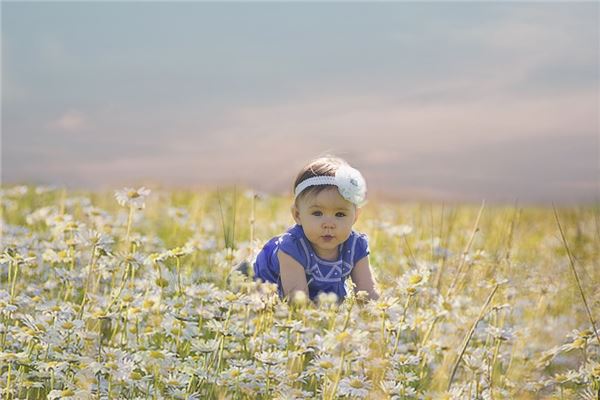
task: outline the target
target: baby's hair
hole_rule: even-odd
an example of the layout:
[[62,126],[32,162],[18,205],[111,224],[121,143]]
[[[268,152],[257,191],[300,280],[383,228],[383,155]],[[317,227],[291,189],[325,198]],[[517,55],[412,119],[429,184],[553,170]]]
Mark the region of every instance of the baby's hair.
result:
[[[292,187],[292,192],[294,192],[296,187],[302,182],[312,177],[323,176],[334,176],[339,167],[348,165],[347,161],[335,156],[323,156],[311,161],[302,168],[295,179],[293,189]],[[326,189],[337,188],[333,185],[315,185],[307,188],[300,193],[296,199],[296,203],[301,198],[310,194],[315,195]]]

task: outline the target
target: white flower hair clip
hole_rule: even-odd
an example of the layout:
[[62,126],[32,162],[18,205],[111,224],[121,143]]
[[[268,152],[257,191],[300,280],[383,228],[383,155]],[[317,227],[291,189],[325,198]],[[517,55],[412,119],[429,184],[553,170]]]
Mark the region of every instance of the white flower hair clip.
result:
[[302,191],[311,186],[324,185],[332,185],[337,186],[339,193],[343,198],[359,207],[366,204],[366,183],[363,177],[359,171],[349,166],[344,165],[339,167],[334,176],[318,176],[309,178],[301,182],[295,189],[295,198],[297,198]]

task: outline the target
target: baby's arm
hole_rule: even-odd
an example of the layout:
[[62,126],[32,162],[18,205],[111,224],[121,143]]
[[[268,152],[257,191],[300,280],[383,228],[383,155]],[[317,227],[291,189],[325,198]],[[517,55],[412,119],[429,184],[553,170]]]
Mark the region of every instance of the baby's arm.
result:
[[357,262],[352,271],[351,276],[352,280],[356,286],[355,291],[365,291],[369,294],[369,299],[376,300],[380,297],[379,296],[374,287],[374,282],[371,271],[368,256],[365,256]]
[[304,269],[300,263],[287,254],[282,251],[278,251],[277,254],[280,266],[280,274],[284,297],[292,298],[293,291],[303,291],[308,298],[309,295],[307,283]]

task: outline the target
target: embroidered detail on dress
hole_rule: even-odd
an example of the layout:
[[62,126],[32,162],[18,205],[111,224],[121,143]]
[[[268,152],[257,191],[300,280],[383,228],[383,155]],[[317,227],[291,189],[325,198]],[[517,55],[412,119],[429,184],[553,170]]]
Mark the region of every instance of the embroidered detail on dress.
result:
[[325,282],[329,283],[334,282],[340,282],[347,276],[351,273],[352,267],[349,263],[344,262],[339,265],[334,265],[324,277],[323,272],[319,266],[318,263],[314,263],[313,266],[306,271],[311,277],[310,281]]

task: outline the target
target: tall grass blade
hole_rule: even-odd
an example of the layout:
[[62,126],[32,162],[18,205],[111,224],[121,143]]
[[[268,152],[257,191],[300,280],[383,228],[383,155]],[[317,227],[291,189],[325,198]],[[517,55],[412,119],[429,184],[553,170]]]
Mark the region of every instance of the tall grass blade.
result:
[[475,330],[477,325],[484,315],[486,309],[491,301],[499,286],[499,284],[496,284],[486,300],[472,326],[465,338],[462,345],[461,350],[454,364],[450,377],[447,388],[448,392],[451,387],[453,381],[457,370],[460,363],[470,340]]
[[598,333],[594,319],[591,312],[584,292],[575,266],[574,259],[567,241],[555,206],[553,205],[554,214],[559,231],[566,251],[568,256],[570,268],[575,278],[579,292],[581,296],[590,322],[599,345],[600,345],[600,337]]

